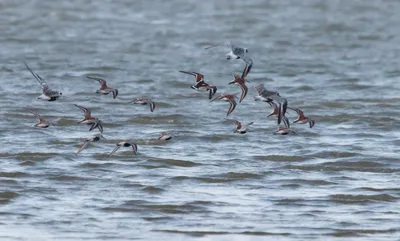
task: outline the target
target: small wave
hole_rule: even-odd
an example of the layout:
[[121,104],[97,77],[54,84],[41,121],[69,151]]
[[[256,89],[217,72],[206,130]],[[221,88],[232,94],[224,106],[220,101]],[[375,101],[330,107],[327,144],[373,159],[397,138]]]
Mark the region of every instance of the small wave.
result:
[[328,235],[330,235],[336,237],[357,237],[366,235],[377,234],[387,234],[396,233],[400,231],[400,229],[397,229],[394,228],[390,229],[383,230],[375,229],[334,229],[336,230]]
[[169,159],[154,158],[147,161],[156,163],[165,164],[168,166],[175,166],[186,167],[190,167],[202,165],[201,163],[198,163],[190,161],[181,160]]
[[19,195],[18,193],[9,191],[7,192],[0,192],[0,204],[5,204],[9,202],[13,199],[17,198]]
[[399,199],[395,197],[388,194],[370,195],[356,195],[340,194],[336,194],[334,195],[330,195],[330,199],[329,201],[337,203],[342,203],[346,204],[353,203],[359,203],[378,202],[394,202],[398,200]]
[[309,157],[301,156],[296,156],[278,155],[268,155],[266,156],[254,156],[255,160],[266,161],[277,161],[292,162],[303,161],[311,159]]

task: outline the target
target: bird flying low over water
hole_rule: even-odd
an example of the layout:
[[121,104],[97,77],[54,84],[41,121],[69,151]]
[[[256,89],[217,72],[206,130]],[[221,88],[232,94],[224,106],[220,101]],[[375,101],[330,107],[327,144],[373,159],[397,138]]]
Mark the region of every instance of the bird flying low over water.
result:
[[102,123],[98,118],[91,116],[91,112],[88,108],[75,104],[73,104],[84,112],[84,118],[77,123],[82,124],[87,124],[91,125],[89,131],[91,131],[96,128],[98,128],[101,133],[103,133],[103,128]]
[[273,111],[266,117],[277,117],[278,119],[279,112],[279,108],[277,104],[275,102],[271,101],[270,102],[266,102],[273,108]]
[[242,92],[241,95],[239,102],[240,104],[245,97],[246,97],[248,90],[248,88],[245,83],[246,81],[245,79],[235,74],[233,75],[234,79],[228,84],[236,84],[240,87]]
[[247,131],[249,126],[253,124],[255,122],[246,123],[248,124],[243,124],[240,122],[234,119],[227,119],[226,117],[226,120],[233,121],[236,126],[234,132],[234,133],[245,134]]
[[102,139],[106,139],[102,136],[103,135],[99,133],[97,134],[96,134],[86,139],[83,145],[80,147],[76,153],[77,154],[78,154],[84,149],[92,142],[96,142],[101,140]]
[[135,104],[147,105],[147,103],[150,107],[150,111],[153,112],[155,108],[156,107],[154,102],[149,98],[145,97],[141,97],[143,98],[136,98],[136,99],[129,102],[128,103],[128,104],[133,102]]
[[315,122],[316,121],[304,115],[303,111],[297,108],[288,107],[288,109],[292,110],[297,112],[299,118],[292,123],[303,124],[309,123],[309,127],[312,128],[314,126]]
[[24,63],[26,67],[37,80],[39,83],[42,89],[42,95],[36,98],[48,101],[54,101],[58,99],[62,94],[61,92],[51,90],[48,85],[46,81],[44,79],[34,72],[32,70],[27,64],[27,63],[24,62]]
[[254,97],[256,101],[271,102],[275,100],[279,103],[279,105],[278,124],[282,123],[281,122],[281,116],[285,116],[288,104],[287,99],[280,96],[279,92],[271,91],[267,90],[264,86],[264,84],[260,84],[254,87],[258,93],[258,94],[259,95]]
[[87,78],[98,81],[100,85],[100,89],[99,89],[95,92],[98,93],[105,95],[107,95],[112,92],[114,100],[118,95],[118,89],[112,88],[107,86],[107,84],[106,80],[99,78],[90,76],[86,76]]
[[[246,65],[244,69],[242,74],[242,78],[244,78],[247,76],[251,69],[253,65],[253,61],[252,60],[248,55],[248,50],[247,48],[239,47],[234,44],[230,41],[226,42],[225,41],[225,45],[229,47],[231,50],[226,56],[227,60],[234,59],[242,59],[245,63]],[[220,45],[221,44],[217,44],[210,46],[205,48],[205,49],[209,49]]]
[[162,132],[160,138],[159,136],[158,140],[168,140],[172,139],[172,136],[168,135],[166,132]]
[[282,117],[282,121],[284,125],[285,126],[280,126],[278,123],[278,128],[275,132],[274,134],[279,135],[298,134],[296,132],[290,129],[289,119],[288,121],[287,117],[283,116]]
[[137,153],[137,144],[132,142],[124,141],[122,141],[118,143],[117,142],[116,146],[109,155],[110,156],[114,153],[121,147],[132,147],[132,149],[135,156]]
[[239,93],[234,93],[236,94],[223,94],[211,100],[210,102],[212,102],[216,100],[223,100],[229,102],[230,105],[228,110],[227,112],[227,116],[233,112],[236,107],[237,104],[235,98],[237,98],[237,96],[235,96]]
[[191,86],[190,87],[195,90],[199,91],[204,90],[209,91],[209,99],[213,99],[212,98],[215,94],[217,92],[217,88],[218,87],[207,84],[204,79],[204,75],[200,73],[195,72],[191,72],[185,71],[180,70],[179,72],[192,75],[194,76],[196,80],[196,84]]
[[34,127],[45,128],[49,127],[51,124],[50,122],[42,118],[41,117],[40,115],[34,112],[29,109],[25,109],[36,116],[38,120],[37,124],[34,125]]

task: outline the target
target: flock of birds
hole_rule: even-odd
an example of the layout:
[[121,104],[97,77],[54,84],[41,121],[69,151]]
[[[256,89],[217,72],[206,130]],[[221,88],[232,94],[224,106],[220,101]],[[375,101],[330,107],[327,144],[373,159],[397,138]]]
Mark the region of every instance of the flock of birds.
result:
[[[178,72],[191,75],[195,77],[195,84],[189,87],[197,91],[209,91],[208,97],[210,102],[221,100],[229,102],[229,107],[226,116],[229,116],[235,109],[237,104],[236,99],[239,99],[239,104],[243,101],[249,91],[246,83],[250,83],[246,78],[252,68],[253,62],[249,55],[247,48],[238,47],[231,42],[224,43],[230,48],[230,52],[226,56],[227,59],[242,59],[246,65],[241,75],[233,74],[233,80],[227,84],[235,84],[240,87],[241,92],[231,94],[220,94],[214,98],[218,88],[205,82],[203,74],[197,72],[185,71],[181,70]],[[285,115],[288,109],[297,112],[298,118],[292,123],[303,124],[308,124],[311,129],[314,125],[316,121],[306,116],[300,109],[288,106],[288,101],[277,92],[268,90],[264,86],[264,84],[259,84],[254,87],[258,94],[253,100],[268,103],[274,110],[266,117],[272,117],[277,118],[278,129],[273,133],[279,135],[295,134],[296,132],[291,129],[289,120]],[[104,138],[102,134],[103,132],[103,126],[101,120],[91,115],[91,111],[87,108],[81,105],[73,104],[78,108],[83,111],[84,118],[77,123],[90,125],[89,131],[96,129],[100,132],[86,139],[81,147],[77,150],[76,154],[78,154],[87,147],[90,143],[99,141]],[[61,97],[62,93],[50,89],[46,81],[36,73],[25,63],[26,67],[39,83],[42,89],[42,94],[37,98],[46,101],[55,101]],[[112,88],[108,86],[106,80],[91,76],[85,76],[89,79],[99,81],[100,87],[95,93],[106,95],[112,93],[114,100],[118,95],[118,89]],[[136,143],[124,140],[117,143],[116,146],[108,156],[112,155],[121,147],[130,147],[135,155],[138,149]],[[236,125],[234,132],[236,133],[245,134],[252,123],[242,124],[239,120],[225,118]],[[151,113],[155,110],[156,105],[151,99],[147,97],[137,98],[129,103],[145,105],[149,105]],[[38,114],[29,109],[26,109],[36,116],[39,122],[33,126],[40,128],[46,128],[53,124],[43,118]],[[163,131],[158,140],[163,141],[171,140],[172,136]],[[204,49],[209,49],[218,46],[222,44],[215,44]],[[240,98],[236,95],[241,94]]]

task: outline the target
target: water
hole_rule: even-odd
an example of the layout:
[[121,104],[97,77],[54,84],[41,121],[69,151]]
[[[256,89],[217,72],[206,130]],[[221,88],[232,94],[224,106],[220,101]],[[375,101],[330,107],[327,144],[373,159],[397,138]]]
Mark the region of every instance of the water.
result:
[[[0,75],[2,79],[0,105],[1,166],[0,171],[0,240],[311,240],[395,240],[400,231],[399,204],[400,195],[399,116],[400,47],[399,43],[400,5],[398,1],[240,1],[60,1],[20,1],[2,0],[0,4]],[[207,93],[192,91],[193,77],[177,72],[182,70],[204,72],[207,82],[218,86],[218,93],[232,93],[240,91],[236,85],[226,85],[232,78],[232,73],[241,73],[244,66],[243,60],[225,60],[226,47],[203,50],[206,46],[230,40],[249,49],[255,65],[249,75],[249,94],[230,116],[245,122],[255,121],[248,134],[233,134],[234,125],[224,119],[228,106],[226,102],[208,102]],[[317,121],[312,130],[305,125],[292,125],[298,135],[275,137],[276,121],[265,117],[272,111],[267,104],[253,101],[254,85],[264,83],[268,89],[275,90],[288,99],[290,105],[301,109]],[[83,113],[72,104],[83,105],[104,122],[104,140],[93,144],[78,156],[74,153],[88,136],[92,135],[87,126],[77,124]],[[64,93],[57,102],[47,102],[34,99],[41,94],[38,84],[24,66],[25,60],[51,87]],[[84,78],[87,74],[102,77],[121,92],[117,98],[95,95],[98,82]],[[117,142],[126,139],[138,143],[139,155],[133,156],[129,148],[121,148],[112,158],[107,157]],[[35,117],[23,108],[30,108],[56,124],[47,129],[34,129]],[[152,114],[147,106],[125,104],[140,96],[151,96],[156,103],[156,110]],[[160,142],[156,140],[163,130],[174,136],[170,142]],[[288,117],[292,122],[296,115],[289,112]]]

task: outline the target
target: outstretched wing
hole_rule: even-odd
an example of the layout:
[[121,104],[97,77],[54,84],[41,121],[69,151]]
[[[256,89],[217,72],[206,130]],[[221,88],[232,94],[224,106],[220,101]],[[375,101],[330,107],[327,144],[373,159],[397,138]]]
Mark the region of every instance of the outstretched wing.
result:
[[100,84],[102,86],[108,86],[106,84],[106,80],[100,78],[89,76],[85,76],[90,79],[97,80]]
[[227,113],[227,117],[230,113],[232,113],[236,107],[237,104],[234,98],[233,98],[229,100],[230,106]]
[[138,148],[137,149],[137,144],[133,143],[130,143],[133,151],[135,155],[136,155]]
[[241,58],[245,61],[246,65],[244,69],[241,77],[244,78],[247,76],[250,71],[252,67],[253,63],[252,59],[246,56],[245,56]]
[[79,154],[82,150],[86,148],[90,142],[91,141],[86,140],[82,146],[80,147],[76,153],[77,154]]
[[24,63],[26,67],[37,80],[41,86],[41,89],[42,87],[43,91],[46,91],[48,88],[47,82],[36,73],[32,71],[32,69],[28,66],[26,62],[24,62]]
[[117,144],[117,145],[112,151],[109,155],[109,157],[114,153],[120,148],[120,145]]
[[204,79],[204,75],[200,73],[195,72],[191,72],[185,71],[180,70],[179,72],[192,75],[195,77],[197,83],[198,82],[203,81]]
[[234,124],[235,124],[237,129],[240,129],[242,126],[241,122],[238,121],[234,119],[230,119],[226,118],[226,120],[228,120],[234,122]]
[[86,118],[91,116],[91,111],[89,109],[79,105],[75,104],[74,104],[75,106],[81,109],[84,113],[84,115]]

